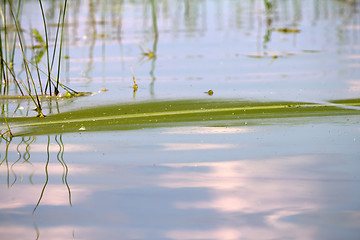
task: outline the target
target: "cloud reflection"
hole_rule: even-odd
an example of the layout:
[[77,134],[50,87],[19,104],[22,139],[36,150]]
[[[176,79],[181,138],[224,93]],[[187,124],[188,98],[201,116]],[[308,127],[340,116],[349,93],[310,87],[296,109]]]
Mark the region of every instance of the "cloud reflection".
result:
[[226,134],[247,133],[252,132],[255,130],[253,128],[249,127],[177,127],[179,128],[170,129],[162,133],[167,134],[172,134],[170,135],[177,134]]
[[190,239],[212,239],[233,240],[240,239],[243,235],[241,230],[233,228],[218,228],[220,229],[206,230],[179,230],[171,231],[165,235],[167,236],[165,237],[172,239],[177,239],[181,240]]
[[349,91],[352,92],[356,93],[360,93],[360,80],[350,80],[352,81],[348,81],[349,86],[350,84],[349,88]]
[[[50,227],[42,228],[38,237],[40,237],[39,239],[47,239],[55,240],[68,239],[75,239],[74,236],[76,237],[76,233],[74,234],[74,228],[71,226],[63,226],[59,227]],[[36,236],[35,234],[35,230],[31,228],[19,226],[5,227],[0,226],[0,231],[2,239],[10,239],[14,240],[21,239],[38,239]],[[28,235],[32,235],[28,233],[33,233],[33,237]]]
[[[33,206],[37,201],[39,197],[38,194],[43,186],[42,181],[40,184],[32,183],[39,176],[44,176],[44,163],[39,163],[35,162],[30,164],[17,164],[12,167],[12,172],[16,173],[14,182],[9,189],[5,184],[0,184],[0,192],[6,192],[6,194],[0,194],[0,210],[2,209],[21,208],[27,206]],[[69,205],[69,199],[68,192],[62,183],[60,184],[49,184],[46,189],[46,193],[40,204],[43,205],[50,205],[57,206],[62,205],[66,206]],[[83,200],[92,193],[93,190],[84,185],[75,185],[71,184],[72,201],[79,202]],[[72,175],[82,175],[91,174],[95,169],[89,167],[89,166],[78,164],[70,164],[69,167]],[[51,177],[58,176],[62,176],[64,173],[64,167],[59,163],[51,163],[48,168],[48,172]],[[0,175],[6,175],[6,168],[0,168]],[[31,184],[24,184],[26,177]]]
[[[177,202],[176,206],[180,208],[210,208],[225,212],[234,212],[239,211],[249,213],[269,210],[282,207],[285,202],[287,206],[299,206],[299,202],[303,201],[297,196],[309,196],[309,192],[316,190],[314,184],[308,184],[315,181],[322,180],[303,176],[295,176],[291,170],[307,162],[311,162],[312,156],[305,157],[294,157],[274,159],[259,162],[252,160],[237,161],[217,162],[207,162],[197,163],[195,167],[193,163],[169,164],[164,165],[175,168],[193,167],[195,171],[189,172],[185,172],[181,171],[163,176],[164,180],[161,185],[170,188],[204,188],[212,190],[212,196],[211,201],[189,202]],[[198,168],[205,168],[209,171],[195,170]],[[317,207],[309,204],[305,208],[313,208]],[[292,182],[296,183],[297,187],[293,188]],[[308,157],[308,161],[302,159]]]
[[238,147],[238,145],[234,144],[220,144],[200,143],[162,143],[164,144],[159,144],[164,148],[161,150],[166,151],[181,151],[200,150],[204,150],[223,149],[229,149]]
[[[175,201],[174,206],[179,209],[196,209],[211,210],[222,213],[225,217],[236,213],[238,217],[248,215],[257,216],[264,225],[259,227],[255,224],[248,226],[240,226],[233,228],[227,222],[218,229],[195,231],[191,229],[181,229],[167,232],[167,237],[174,239],[240,239],[243,235],[251,239],[257,239],[260,235],[268,238],[291,237],[295,239],[314,239],[316,233],[315,228],[309,227],[300,233],[298,224],[285,220],[295,216],[317,212],[325,207],[321,195],[324,190],[322,183],[328,179],[327,175],[318,173],[314,175],[309,174],[304,168],[310,168],[314,164],[319,164],[319,159],[314,156],[297,156],[272,159],[265,159],[260,161],[252,160],[217,162],[187,163],[163,164],[178,170],[164,175],[160,185],[169,188],[195,188],[205,190],[209,196],[202,200],[188,201]],[[183,171],[184,167],[188,171]]]
[[[5,185],[0,185],[0,191],[7,194],[0,194],[0,211],[6,209],[15,209],[22,208],[28,206],[33,206],[38,200],[39,196],[33,193],[39,193],[42,187],[42,184],[36,184],[32,185],[18,185],[9,189],[5,189]],[[49,184],[46,189],[46,193],[41,201],[41,205],[62,206],[69,206],[68,193],[64,185],[60,184]],[[72,199],[73,202],[80,202],[87,198],[91,193],[87,187],[82,185],[73,186],[72,184],[71,189],[73,198]]]
[[[66,152],[88,152],[93,150],[94,149],[92,145],[86,144],[64,144],[64,148],[66,149]],[[31,152],[46,152],[47,150],[47,144],[45,143],[32,143],[31,146]],[[10,152],[14,152],[18,151],[22,152],[26,151],[26,145],[24,144],[18,146],[14,144],[13,144],[9,146],[8,151]],[[59,150],[59,145],[54,143],[55,144],[49,144],[50,148],[49,152],[58,152]]]

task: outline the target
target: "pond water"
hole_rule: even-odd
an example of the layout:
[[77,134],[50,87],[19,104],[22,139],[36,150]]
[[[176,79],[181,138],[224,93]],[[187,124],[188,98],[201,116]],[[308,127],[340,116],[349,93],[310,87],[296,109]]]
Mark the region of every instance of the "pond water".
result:
[[[195,123],[188,123],[178,127],[99,132],[81,132],[42,136],[30,136],[16,137],[0,141],[0,239],[267,239],[360,239],[360,116],[310,117],[248,120],[245,124],[210,124],[200,127]],[[90,1],[69,1],[66,24],[61,76],[66,85],[78,91],[93,92],[91,96],[72,99],[45,100],[44,105],[46,113],[62,112],[98,105],[173,99],[240,99],[260,101],[291,101],[322,102],[337,99],[359,98],[360,89],[360,2],[356,0],[305,0],[301,1],[273,0],[271,9],[266,9],[262,0],[139,1]],[[42,21],[37,1],[24,1],[21,18],[33,28],[41,29]],[[9,108],[8,116],[35,115],[29,109],[32,104],[22,100],[2,100]],[[51,33],[56,32],[57,10],[63,1],[43,1]],[[139,88],[133,92],[132,68]],[[149,50],[156,55],[152,58],[141,53]],[[214,95],[204,94],[211,89]]]
[[[311,118],[306,122],[295,120],[283,122],[274,120],[263,126],[241,127],[187,127],[94,133],[73,134],[17,138],[7,146],[7,155],[0,172],[1,187],[0,206],[0,239],[247,239],[358,239],[360,235],[360,200],[359,117],[338,117],[329,124],[329,119]],[[40,203],[33,214],[35,206],[41,197]]]

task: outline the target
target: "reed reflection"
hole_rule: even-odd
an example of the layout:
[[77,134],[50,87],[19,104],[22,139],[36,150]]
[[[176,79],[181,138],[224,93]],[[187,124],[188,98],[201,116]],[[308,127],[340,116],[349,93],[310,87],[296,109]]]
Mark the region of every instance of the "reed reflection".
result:
[[154,85],[156,78],[154,74],[155,70],[155,65],[157,56],[157,51],[158,39],[159,35],[157,21],[157,16],[156,11],[155,0],[151,0],[152,15],[152,19],[154,35],[153,50],[154,56],[151,62],[151,66],[150,75],[152,79],[150,85],[150,92],[153,97],[154,94]]
[[94,2],[91,0],[89,1],[88,2],[88,9],[89,7],[88,17],[89,19],[87,28],[86,28],[88,31],[84,37],[90,42],[86,43],[89,45],[89,50],[88,61],[87,66],[84,72],[84,77],[90,81],[91,81],[90,72],[92,71],[93,67],[93,62],[94,48],[96,43],[97,37],[96,20],[95,13],[95,9]]
[[[9,137],[0,139],[0,159],[1,157],[0,167],[5,167],[6,177],[6,184],[8,189],[15,187],[17,183],[19,184],[24,181],[24,173],[29,175],[28,178],[29,185],[34,185],[34,175],[39,175],[38,167],[40,167],[40,163],[32,162],[31,155],[31,146],[36,143],[36,137],[30,136],[32,137],[21,137],[17,138]],[[39,206],[44,195],[45,194],[49,179],[49,166],[51,155],[50,147],[58,146],[58,150],[56,156],[57,160],[60,164],[62,168],[62,183],[66,186],[68,197],[68,201],[70,206],[72,205],[71,196],[71,189],[68,180],[69,169],[64,159],[64,154],[65,148],[61,135],[54,136],[55,146],[51,140],[51,136],[47,137],[46,149],[41,150],[46,152],[46,160],[44,169],[45,177],[45,181],[43,184],[40,195],[33,210],[33,215]],[[10,160],[14,158],[14,162]]]
[[[0,139],[0,156],[1,160],[0,165],[0,174],[5,173],[6,177],[6,185],[9,192],[5,195],[10,195],[1,200],[0,209],[8,209],[21,208],[34,203],[32,214],[34,215],[41,204],[44,197],[48,194],[45,205],[49,204],[49,199],[59,197],[59,194],[54,192],[53,188],[47,191],[50,175],[49,170],[54,171],[59,166],[53,165],[50,166],[52,152],[56,153],[56,158],[62,169],[62,175],[61,173],[62,183],[66,186],[68,203],[72,207],[72,200],[71,189],[68,181],[69,169],[64,159],[65,148],[61,134],[53,136],[47,136],[46,147],[40,151],[46,153],[45,158],[45,165],[43,174],[39,173],[42,164],[44,163],[37,162],[39,157],[38,154],[36,157],[32,156],[31,146],[36,143],[36,137],[23,137],[15,138],[9,137]],[[35,193],[39,190],[37,186],[41,186],[35,183],[35,182],[39,181],[39,175],[42,175],[45,174],[45,180],[42,185],[40,193],[38,196],[37,201],[31,203],[31,199],[36,200]],[[35,228],[37,238],[39,238],[41,232],[34,221],[34,230]],[[28,184],[25,188],[23,187],[25,175],[28,175]],[[22,189],[19,197],[17,194],[17,184]],[[65,202],[61,199],[56,199],[52,204],[59,205],[55,202]],[[50,150],[50,148],[58,147],[58,151]],[[41,158],[42,160],[44,155],[40,153]],[[34,157],[37,161],[31,161]],[[20,196],[25,194],[26,197]]]

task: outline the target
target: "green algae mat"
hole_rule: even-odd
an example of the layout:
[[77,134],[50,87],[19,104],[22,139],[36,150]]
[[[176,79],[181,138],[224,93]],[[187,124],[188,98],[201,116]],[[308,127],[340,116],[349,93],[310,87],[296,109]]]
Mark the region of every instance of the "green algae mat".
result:
[[254,119],[267,121],[265,119],[274,118],[292,118],[347,115],[360,115],[360,99],[337,100],[324,103],[282,102],[258,102],[222,99],[217,99],[213,100],[174,100],[143,102],[101,106],[62,113],[53,115],[49,115],[44,118],[31,117],[23,118],[13,118],[1,119],[1,132],[6,131],[7,127],[6,120],[14,136],[21,135],[34,135],[51,134],[69,132],[126,130],[146,128],[167,127],[189,125],[194,125],[199,126],[213,124],[218,124],[222,126],[248,123],[245,121]]

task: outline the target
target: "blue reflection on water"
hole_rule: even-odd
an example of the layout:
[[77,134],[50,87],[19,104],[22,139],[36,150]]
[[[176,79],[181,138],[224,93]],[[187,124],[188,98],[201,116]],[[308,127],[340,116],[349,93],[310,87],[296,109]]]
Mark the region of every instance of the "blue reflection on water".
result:
[[[50,179],[43,199],[33,216],[30,215],[42,187],[44,176],[44,158],[47,153],[36,147],[47,141],[47,137],[36,137],[31,155],[32,169],[34,173],[33,185],[26,181],[27,170],[19,167],[18,171],[24,173],[24,180],[7,189],[4,164],[1,169],[1,187],[4,194],[0,196],[1,216],[1,238],[35,235],[32,223],[36,223],[40,236],[51,239],[55,233],[62,238],[70,237],[91,239],[106,238],[115,238],[120,235],[128,239],[271,239],[337,239],[341,238],[356,239],[359,233],[360,210],[358,206],[360,180],[358,174],[360,169],[358,143],[359,130],[356,125],[360,119],[356,116],[332,118],[335,123],[328,123],[329,119],[321,118],[301,119],[307,123],[300,123],[299,119],[285,120],[272,121],[263,126],[255,125],[227,127],[205,127],[191,127],[152,129],[117,132],[71,134],[64,135],[64,159],[69,169],[68,181],[72,194],[73,207],[69,206],[67,191],[61,180],[62,167],[56,160],[56,144],[51,145],[49,171]],[[9,161],[16,155],[16,148],[10,146]]]

